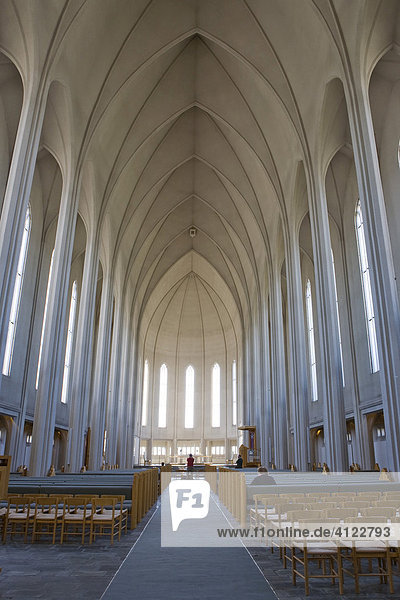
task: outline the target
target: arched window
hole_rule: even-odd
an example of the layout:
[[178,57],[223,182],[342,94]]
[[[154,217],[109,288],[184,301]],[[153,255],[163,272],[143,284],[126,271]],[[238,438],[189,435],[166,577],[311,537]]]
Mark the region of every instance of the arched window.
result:
[[142,426],[147,426],[148,404],[149,380],[149,366],[147,358],[144,365],[143,383],[142,404]]
[[159,408],[158,423],[158,427],[163,428],[167,427],[167,397],[168,375],[168,369],[165,363],[161,365],[160,372],[159,399]]
[[315,340],[314,332],[312,299],[311,288],[311,283],[308,278],[306,285],[306,305],[307,323],[309,347],[309,359],[311,378],[312,401],[318,401],[318,396],[317,378],[316,363]]
[[357,240],[359,260],[364,302],[365,317],[366,321],[370,360],[370,366],[373,373],[379,371],[379,361],[375,323],[374,310],[370,277],[370,273],[367,254],[363,218],[359,199],[356,206],[355,223],[355,227]]
[[217,362],[213,367],[212,372],[212,427],[220,427],[220,367]]
[[6,342],[5,353],[3,362],[2,375],[10,376],[16,329],[23,283],[31,226],[31,210],[28,204],[25,219],[24,229],[21,244],[14,287]]
[[236,361],[234,360],[232,364],[232,423],[235,427],[237,424],[237,370]]
[[75,322],[77,303],[77,282],[73,281],[69,315],[66,346],[64,366],[63,383],[62,385],[61,402],[66,404],[68,396],[72,356],[72,352],[74,336]]
[[44,333],[47,315],[48,309],[48,305],[49,293],[53,269],[54,249],[53,250],[51,257],[49,272],[46,293],[44,313],[42,327],[38,362],[35,387],[38,389],[40,371],[42,355],[43,344],[44,338]]
[[185,394],[185,428],[194,428],[194,369],[190,364],[186,369]]
[[335,299],[336,303],[336,311],[338,328],[339,336],[339,341],[340,357],[341,363],[342,381],[343,387],[345,386],[343,357],[342,346],[341,331],[340,324],[339,307],[337,289],[336,277],[334,257],[333,250],[331,249],[334,280]]

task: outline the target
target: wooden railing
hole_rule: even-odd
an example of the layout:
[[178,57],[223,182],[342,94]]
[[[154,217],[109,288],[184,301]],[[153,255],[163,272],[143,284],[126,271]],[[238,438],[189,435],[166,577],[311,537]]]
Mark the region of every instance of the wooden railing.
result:
[[246,481],[244,473],[221,467],[219,468],[218,489],[218,495],[220,500],[242,526],[246,526],[247,517]]
[[5,455],[0,456],[0,500],[5,500],[8,496],[8,491],[9,479],[11,463],[11,456]]
[[144,516],[157,500],[159,492],[159,484],[158,469],[149,469],[140,472],[134,473],[132,488],[131,526],[131,529],[134,529]]
[[205,464],[205,478],[208,482],[210,485],[211,490],[215,493],[217,493],[217,467],[213,465],[207,464]]

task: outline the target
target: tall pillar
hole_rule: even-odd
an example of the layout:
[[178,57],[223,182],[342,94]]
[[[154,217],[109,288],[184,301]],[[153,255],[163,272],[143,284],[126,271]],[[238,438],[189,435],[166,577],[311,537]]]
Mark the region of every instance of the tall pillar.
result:
[[103,278],[103,282],[96,354],[91,406],[90,424],[92,433],[91,438],[91,444],[89,460],[89,469],[96,470],[100,468],[102,463],[103,447],[108,388],[110,345],[113,302],[111,275],[104,273]]
[[117,458],[120,468],[127,468],[127,463],[128,457],[127,453],[128,445],[128,438],[131,434],[129,417],[131,406],[129,392],[130,361],[131,351],[131,345],[130,340],[131,334],[131,330],[129,326],[129,316],[125,310],[122,329],[122,342],[120,355],[119,376],[120,380],[119,395],[117,402],[117,420],[118,424],[117,447]]
[[70,396],[70,407],[69,455],[67,462],[71,471],[78,471],[83,463],[85,433],[88,423],[88,415],[94,335],[94,320],[97,280],[98,268],[98,246],[93,233],[88,241],[86,249],[77,330]]
[[45,106],[45,93],[39,93],[38,86],[34,85],[30,88],[26,89],[8,177],[0,223],[0,313],[2,317],[0,321],[0,363],[3,363],[8,327],[8,319],[10,312],[21,242],[24,228],[26,210],[29,202],[39,142],[42,128]]
[[282,307],[281,280],[281,273],[275,270],[271,278],[271,295],[270,299],[271,317],[271,369],[273,408],[274,438],[274,461],[277,467],[281,469],[287,468],[288,464],[288,422],[286,388],[286,374],[285,349]]
[[346,437],[346,429],[339,335],[339,327],[337,317],[335,286],[330,235],[329,220],[324,184],[317,174],[314,184],[313,191],[309,196],[316,290],[316,301],[320,356],[320,380],[324,419],[324,437],[326,452],[326,461],[331,470],[340,471],[348,469],[348,457]]
[[381,392],[383,404],[388,451],[389,469],[400,471],[400,315],[395,272],[390,244],[390,238],[376,146],[367,86],[362,79],[360,73],[350,78],[345,88],[360,200],[364,219],[364,226],[372,289],[379,355]]
[[65,178],[61,200],[55,244],[52,275],[49,289],[47,317],[44,327],[41,366],[35,407],[30,466],[30,471],[33,475],[42,476],[48,471],[52,458],[54,431],[57,401],[59,403],[62,379],[62,361],[65,351],[65,338],[63,334],[66,326],[68,299],[68,291],[77,212],[77,198],[72,195],[73,183],[72,176]]
[[262,388],[262,414],[261,445],[261,452],[263,461],[266,465],[272,461],[272,421],[271,398],[271,374],[270,367],[271,361],[270,356],[269,333],[269,319],[267,295],[265,294],[262,300],[262,313],[261,317],[262,325],[262,331],[260,352],[261,360],[261,366],[260,370],[262,378],[261,384]]
[[120,299],[116,299],[114,315],[113,335],[111,345],[109,385],[109,392],[106,417],[107,440],[107,455],[109,463],[114,464],[116,463],[118,429],[118,408],[120,385],[120,380],[121,374],[120,369],[124,362],[124,358],[121,352],[122,320],[122,308]]
[[[128,364],[129,368],[128,398],[127,413],[127,420],[126,433],[127,437],[126,448],[126,465],[128,469],[134,466],[134,456],[135,446],[134,442],[135,436],[140,436],[140,432],[137,427],[136,413],[137,409],[136,379],[137,365],[136,357],[137,355],[137,339],[135,338],[130,340],[130,355]],[[134,331],[134,327],[130,324],[129,331]],[[130,317],[129,323],[132,324],[132,317]]]
[[294,463],[297,469],[306,471],[309,460],[309,434],[308,411],[308,395],[307,378],[306,345],[304,324],[303,295],[298,241],[293,233],[288,239],[286,253],[287,282],[288,296],[288,323],[289,345],[288,355],[289,375],[289,389],[292,412],[292,424],[294,432],[293,446],[294,454]]

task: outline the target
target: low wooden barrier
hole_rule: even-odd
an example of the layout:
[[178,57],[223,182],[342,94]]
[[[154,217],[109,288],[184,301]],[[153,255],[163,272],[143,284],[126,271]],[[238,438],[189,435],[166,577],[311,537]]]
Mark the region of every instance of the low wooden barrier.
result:
[[205,478],[208,482],[210,485],[211,490],[215,493],[217,493],[217,467],[214,465],[209,464],[205,464],[204,468],[205,472]]
[[159,495],[165,490],[169,483],[171,479],[172,466],[171,464],[167,464],[160,467],[159,489]]
[[135,473],[133,478],[132,489],[131,525],[131,529],[134,529],[144,516],[157,500],[159,487],[158,469],[150,469]]
[[219,467],[218,490],[218,495],[220,500],[242,526],[245,526],[247,521],[246,481],[244,473],[242,473],[223,467]]
[[0,456],[0,500],[5,500],[8,496],[8,489],[10,472],[11,462],[11,456],[5,455]]

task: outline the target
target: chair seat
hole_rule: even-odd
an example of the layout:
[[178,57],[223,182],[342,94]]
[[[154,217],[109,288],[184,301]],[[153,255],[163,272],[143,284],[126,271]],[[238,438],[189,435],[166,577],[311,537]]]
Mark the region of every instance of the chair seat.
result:
[[93,514],[92,518],[94,522],[95,521],[107,521],[112,522],[112,516],[111,516],[108,514],[103,513],[101,514]]
[[59,512],[57,516],[55,513],[40,513],[36,515],[35,519],[38,521],[53,521],[62,515]]
[[18,512],[10,511],[9,514],[8,519],[11,520],[26,520],[28,516],[28,513],[26,512]]
[[82,510],[82,512],[72,513],[65,514],[63,517],[64,521],[72,521],[70,522],[77,521],[82,521],[84,518],[89,519],[91,516],[91,514],[86,513],[86,517],[83,512]]
[[309,555],[316,554],[320,555],[325,554],[323,555],[330,554],[336,554],[339,548],[332,542],[327,542],[326,547],[325,545],[309,544],[310,543],[305,544],[300,542],[293,542],[292,546],[297,549],[297,548],[301,550],[306,549]]

